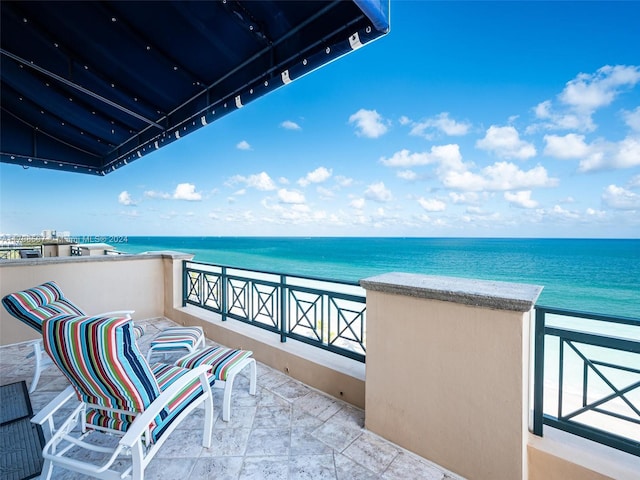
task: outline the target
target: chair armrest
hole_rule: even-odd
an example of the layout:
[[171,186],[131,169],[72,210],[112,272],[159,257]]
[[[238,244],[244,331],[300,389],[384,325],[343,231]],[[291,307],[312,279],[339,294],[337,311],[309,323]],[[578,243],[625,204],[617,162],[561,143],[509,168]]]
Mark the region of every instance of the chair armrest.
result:
[[77,398],[73,386],[69,385],[64,391],[59,394],[37,413],[31,420],[32,423],[43,425],[43,424],[72,398]]
[[40,425],[47,444],[58,430],[63,430],[70,428],[69,425],[72,425],[77,414],[83,407],[82,403],[78,403],[73,414],[66,419],[62,419],[62,426],[56,427],[55,423],[53,418],[57,411],[66,406],[67,402],[76,396],[73,386],[69,385],[64,391],[59,394],[52,400],[30,420],[32,423]]
[[191,369],[172,384],[155,399],[144,412],[137,416],[125,435],[121,439],[119,443],[127,447],[132,448],[154,419],[162,409],[166,407],[179,391],[199,376],[204,392],[205,396],[209,390],[209,395],[211,395],[210,387],[206,375],[212,368],[208,365],[201,365]]

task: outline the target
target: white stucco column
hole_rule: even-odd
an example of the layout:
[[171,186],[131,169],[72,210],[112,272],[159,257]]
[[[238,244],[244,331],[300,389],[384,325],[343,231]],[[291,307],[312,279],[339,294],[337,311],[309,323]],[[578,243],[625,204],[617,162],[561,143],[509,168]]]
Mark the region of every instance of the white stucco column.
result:
[[529,285],[399,273],[389,273],[360,281],[367,292],[367,343],[365,421],[366,428],[408,449],[469,479],[513,480],[526,478],[526,447],[528,411],[529,326],[533,307],[543,287]]

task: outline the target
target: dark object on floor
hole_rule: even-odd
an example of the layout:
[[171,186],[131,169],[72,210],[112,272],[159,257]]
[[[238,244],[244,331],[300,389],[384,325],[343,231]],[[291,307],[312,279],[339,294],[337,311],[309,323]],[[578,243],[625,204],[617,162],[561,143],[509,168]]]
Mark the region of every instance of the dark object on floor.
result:
[[40,426],[32,424],[30,420],[33,414],[26,384],[22,381],[0,387],[0,478],[8,480],[23,480],[37,477],[41,472],[43,463],[42,454],[42,449],[44,445],[44,437]]

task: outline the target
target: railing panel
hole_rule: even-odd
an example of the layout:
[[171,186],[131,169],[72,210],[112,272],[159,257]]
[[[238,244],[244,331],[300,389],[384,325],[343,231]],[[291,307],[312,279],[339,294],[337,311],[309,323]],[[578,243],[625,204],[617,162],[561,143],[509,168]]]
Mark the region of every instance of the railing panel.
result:
[[346,349],[364,355],[366,351],[365,326],[365,307],[360,303],[334,297],[330,299],[329,306],[329,344],[337,347]]
[[291,338],[364,362],[365,348],[366,299],[363,291],[357,283],[260,271],[252,271],[233,267],[185,261],[183,267],[184,305],[193,305],[220,313],[223,320],[229,318],[251,324],[257,327],[279,333],[283,342]]
[[217,312],[221,311],[221,300],[222,296],[221,287],[221,275],[214,273],[202,273],[204,292],[203,301],[203,305],[210,309]]
[[[542,436],[542,424],[549,425],[636,455],[640,455],[640,320],[628,318],[590,314],[536,306],[536,346],[534,396],[534,433]],[[544,345],[539,342],[539,335],[544,336]],[[562,326],[564,316],[569,326]]]
[[[33,246],[16,246],[0,247],[0,260],[6,260],[22,258],[25,253],[37,252],[42,257],[42,245],[35,245]],[[32,256],[26,256],[23,258],[32,258]]]
[[275,328],[277,329],[280,321],[279,314],[279,301],[278,288],[276,285],[253,282],[252,287],[252,299],[251,304],[252,306],[251,321]]

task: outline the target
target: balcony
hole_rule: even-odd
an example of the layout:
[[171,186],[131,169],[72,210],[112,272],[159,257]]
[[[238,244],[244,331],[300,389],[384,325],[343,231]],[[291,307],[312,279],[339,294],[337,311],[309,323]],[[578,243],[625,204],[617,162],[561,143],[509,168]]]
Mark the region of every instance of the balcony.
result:
[[[178,478],[186,473],[191,477],[252,478],[496,478],[514,479],[633,478],[640,469],[640,457],[559,433],[547,426],[543,439],[530,434],[530,350],[534,304],[540,287],[387,273],[361,282],[366,291],[366,366],[357,355],[337,356],[323,335],[299,338],[261,318],[262,328],[240,320],[239,305],[216,305],[216,277],[222,271],[192,263],[190,255],[159,251],[153,254],[13,260],[0,261],[1,295],[53,279],[88,313],[127,308],[136,309],[134,319],[148,330],[140,342],[144,351],[154,331],[172,323],[203,326],[209,342],[253,350],[259,365],[258,379],[259,395],[253,398],[246,393],[246,377],[237,379],[231,422],[215,421],[212,450],[202,449],[187,427],[167,443],[149,468],[150,478]],[[28,378],[33,369],[23,361],[34,333],[4,312],[0,312],[2,384]],[[66,385],[51,370],[31,398],[35,411]],[[275,301],[286,297],[267,288],[274,281],[262,278],[255,298],[275,300],[268,312],[286,311]],[[231,272],[241,293],[244,287],[246,273]],[[350,293],[344,301],[354,302],[357,296]],[[309,345],[320,337],[322,345]],[[223,298],[234,298],[229,291]]]
[[[320,479],[386,478],[421,479],[453,479],[459,477],[416,455],[364,429],[364,411],[312,388],[258,361],[258,389],[256,397],[248,394],[248,379],[241,372],[235,382],[232,401],[232,414],[229,422],[221,421],[219,407],[222,403],[222,390],[213,389],[216,418],[211,449],[204,449],[200,444],[202,409],[197,411],[174,432],[147,469],[145,478],[166,480],[179,478],[202,479],[214,478],[271,480],[307,478]],[[24,361],[31,348],[27,343],[0,347],[0,357],[2,385],[24,380],[29,383],[33,370],[33,361]],[[30,395],[33,409],[37,411],[69,385],[58,369],[50,368],[44,371],[36,391]],[[135,322],[145,328],[146,335],[139,340],[140,348],[146,353],[151,337],[161,329],[176,324],[165,318],[155,318]],[[53,478],[70,478],[65,470],[55,467]],[[206,345],[216,345],[210,339]]]

